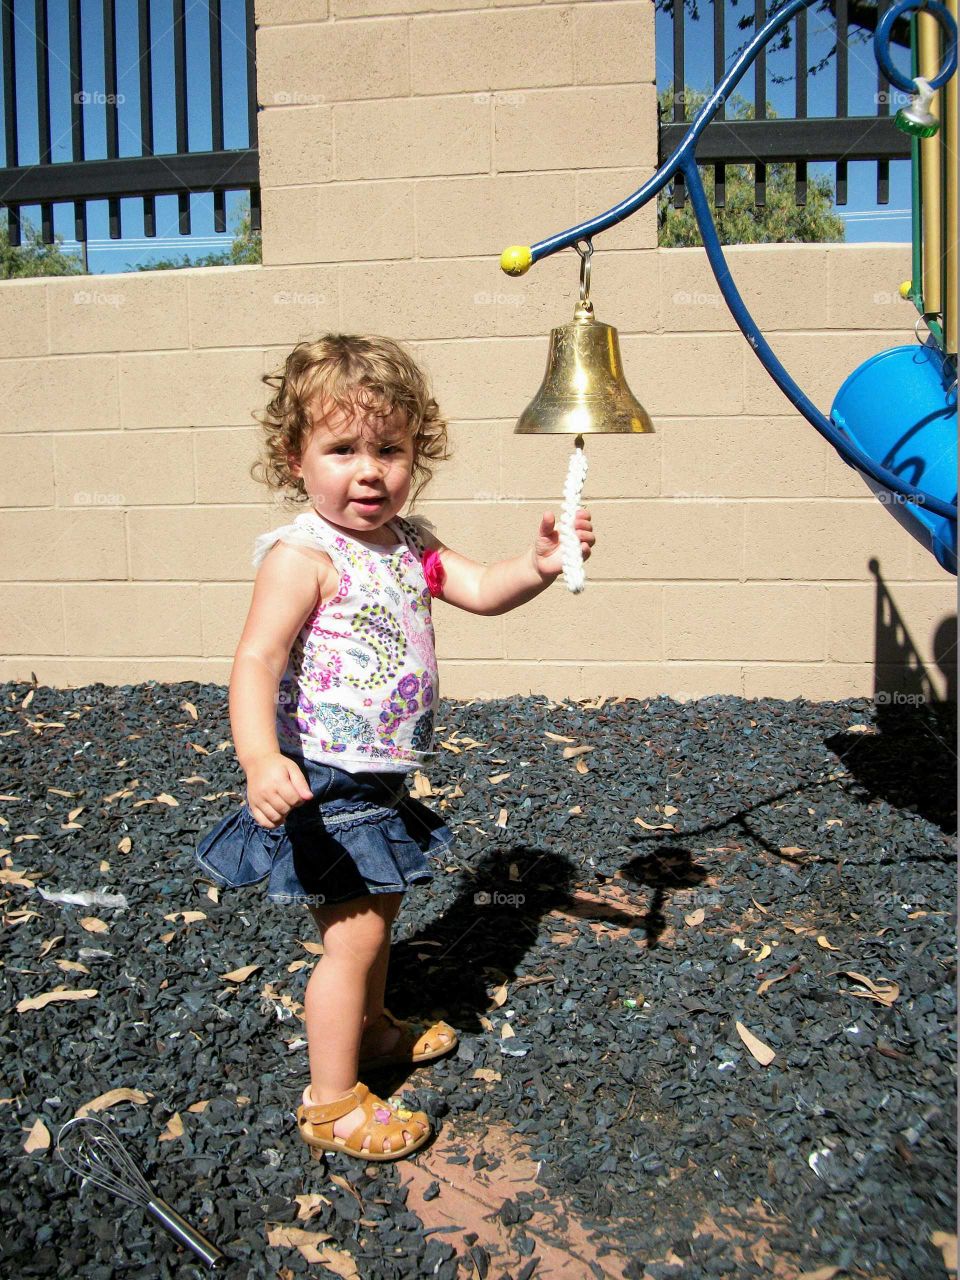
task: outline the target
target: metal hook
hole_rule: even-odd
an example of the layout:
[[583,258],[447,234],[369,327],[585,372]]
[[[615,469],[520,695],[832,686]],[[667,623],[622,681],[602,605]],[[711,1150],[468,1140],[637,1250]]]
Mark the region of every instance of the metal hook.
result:
[[927,336],[929,336],[931,332],[925,316],[923,315],[918,315],[914,327],[915,336],[917,340],[921,345],[925,345],[925,338],[921,337],[919,330],[919,326],[922,324],[926,326],[927,330]]
[[573,247],[581,258],[580,277],[580,304],[584,305],[589,302],[591,270],[591,261],[594,250],[592,239],[588,237],[582,242],[586,245],[586,249],[581,249],[579,240],[573,243]]

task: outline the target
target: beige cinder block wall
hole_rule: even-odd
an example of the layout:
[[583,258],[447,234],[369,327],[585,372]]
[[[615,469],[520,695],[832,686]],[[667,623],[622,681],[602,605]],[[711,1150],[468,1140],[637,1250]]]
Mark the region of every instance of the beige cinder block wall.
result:
[[[256,10],[265,250],[263,266],[0,283],[2,450],[0,510],[5,608],[0,616],[1,674],[55,684],[201,679],[225,683],[250,596],[252,539],[285,518],[247,475],[259,435],[250,413],[265,402],[260,376],[297,340],[328,329],[386,332],[411,342],[427,366],[451,423],[452,456],[418,503],[448,543],[485,562],[521,551],[545,509],[558,509],[572,439],[514,437],[512,423],[541,380],[549,328],[572,315],[579,266],[571,250],[513,280],[497,269],[501,247],[556,232],[632,192],[655,167],[653,8],[649,0],[531,6],[436,0],[262,0]],[[826,699],[911,687],[910,661],[940,696],[948,686],[934,656],[951,629],[955,582],[904,532],[770,382],[726,312],[700,250],[658,251],[651,207],[597,239],[592,291],[599,318],[618,325],[629,381],[655,417],[655,436],[589,438],[586,496],[599,537],[582,597],[558,585],[524,609],[500,618],[475,618],[438,604],[435,611],[444,695],[454,697],[544,693],[552,697],[717,693]],[[912,338],[912,311],[895,293],[910,264],[907,246],[764,246],[729,253],[742,292],[789,369],[825,412],[841,379],[870,354]],[[896,645],[878,638],[873,558],[901,623]]]

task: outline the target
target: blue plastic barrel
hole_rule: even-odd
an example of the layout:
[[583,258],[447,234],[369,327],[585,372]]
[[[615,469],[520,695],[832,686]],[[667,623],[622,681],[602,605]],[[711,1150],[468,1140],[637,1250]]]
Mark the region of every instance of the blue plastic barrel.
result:
[[[950,362],[932,342],[928,345],[915,344],[893,348],[871,357],[850,374],[836,394],[831,410],[832,421],[870,458],[931,495],[953,504],[957,502],[957,379]],[[929,550],[945,570],[957,574],[957,524],[897,495],[860,471],[861,477],[901,525]]]

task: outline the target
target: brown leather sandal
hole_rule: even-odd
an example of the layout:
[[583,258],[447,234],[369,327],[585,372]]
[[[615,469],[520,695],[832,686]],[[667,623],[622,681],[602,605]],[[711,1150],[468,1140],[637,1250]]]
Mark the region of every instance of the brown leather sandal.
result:
[[[453,1028],[443,1020],[430,1025],[397,1019],[386,1007],[382,1015],[400,1030],[401,1034],[392,1050],[384,1054],[360,1058],[359,1067],[368,1071],[390,1065],[417,1065],[434,1060],[457,1048],[458,1038]],[[440,1039],[441,1031],[449,1037],[447,1043]]]
[[[339,1098],[323,1104],[305,1103],[298,1108],[297,1117],[300,1135],[309,1147],[312,1159],[322,1159],[322,1152],[340,1152],[369,1161],[387,1161],[405,1157],[423,1146],[431,1136],[430,1121],[423,1111],[413,1112],[385,1101],[371,1092],[365,1084],[358,1082],[353,1088]],[[347,1138],[334,1135],[334,1121],[359,1106],[365,1110],[365,1118]],[[424,1132],[409,1142],[403,1142],[404,1129],[413,1133],[416,1122],[424,1126]],[[363,1142],[368,1135],[370,1139],[369,1148],[363,1148]],[[389,1138],[392,1150],[384,1150],[384,1144]]]

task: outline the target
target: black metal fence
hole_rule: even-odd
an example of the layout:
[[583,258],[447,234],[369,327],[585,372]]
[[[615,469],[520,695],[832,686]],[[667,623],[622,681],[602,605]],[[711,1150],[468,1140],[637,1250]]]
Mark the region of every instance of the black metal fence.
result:
[[[889,161],[910,158],[910,138],[895,128],[890,112],[891,88],[880,70],[876,67],[875,115],[848,116],[850,77],[849,41],[851,30],[849,0],[831,0],[835,30],[835,46],[832,56],[837,111],[833,117],[808,117],[808,10],[802,10],[786,27],[794,53],[794,117],[767,118],[767,50],[761,50],[754,65],[753,119],[729,119],[722,104],[697,145],[697,161],[714,166],[714,204],[719,209],[725,206],[725,164],[753,165],[756,206],[763,207],[766,201],[766,165],[775,162],[795,163],[795,203],[806,204],[807,166],[811,161],[835,163],[835,204],[846,205],[849,162],[876,162],[876,200],[881,205],[889,203]],[[670,120],[660,120],[659,164],[676,151],[687,131],[690,116],[685,104],[685,0],[672,0],[673,107]],[[713,57],[714,85],[725,72],[726,0],[713,0]],[[853,10],[856,29],[873,28],[893,0],[879,0],[876,6],[856,4]],[[755,0],[751,35],[759,29],[776,6],[768,10],[763,0]],[[678,209],[685,203],[685,187],[681,173],[673,184],[672,201]],[[908,26],[903,22],[899,37],[909,43]],[[737,90],[741,93],[752,77],[749,70]]]
[[[87,245],[87,201],[107,199],[110,238],[121,239],[121,197],[143,198],[143,234],[157,236],[155,196],[173,194],[178,196],[178,234],[191,235],[190,193],[212,193],[215,231],[226,231],[225,194],[230,191],[249,192],[251,229],[260,230],[260,203],[256,97],[254,0],[243,0],[248,146],[236,149],[224,148],[223,24],[220,0],[203,0],[209,23],[209,64],[207,76],[188,80],[187,35],[184,0],[119,0],[128,15],[136,3],[140,155],[118,154],[118,65],[116,0],[67,0],[65,13],[67,32],[52,32],[47,0],[34,0],[34,37],[30,53],[35,58],[36,116],[39,156],[36,163],[20,164],[21,136],[18,119],[18,78],[27,82],[27,69],[15,39],[16,24],[24,25],[13,0],[0,0],[0,36],[3,64],[3,112],[6,164],[0,171],[0,207],[6,208],[10,244],[21,245],[21,208],[40,205],[42,242],[54,243],[54,204],[73,203],[76,241]],[[176,150],[159,154],[154,151],[154,33],[162,23],[164,34],[172,34]],[[71,160],[52,160],[50,59],[52,36],[68,41]],[[93,85],[84,73],[82,31],[96,4],[102,12],[103,81]],[[188,144],[188,105],[204,93],[209,94],[211,150],[191,151]],[[92,106],[104,109],[106,157],[86,158],[84,111]]]

